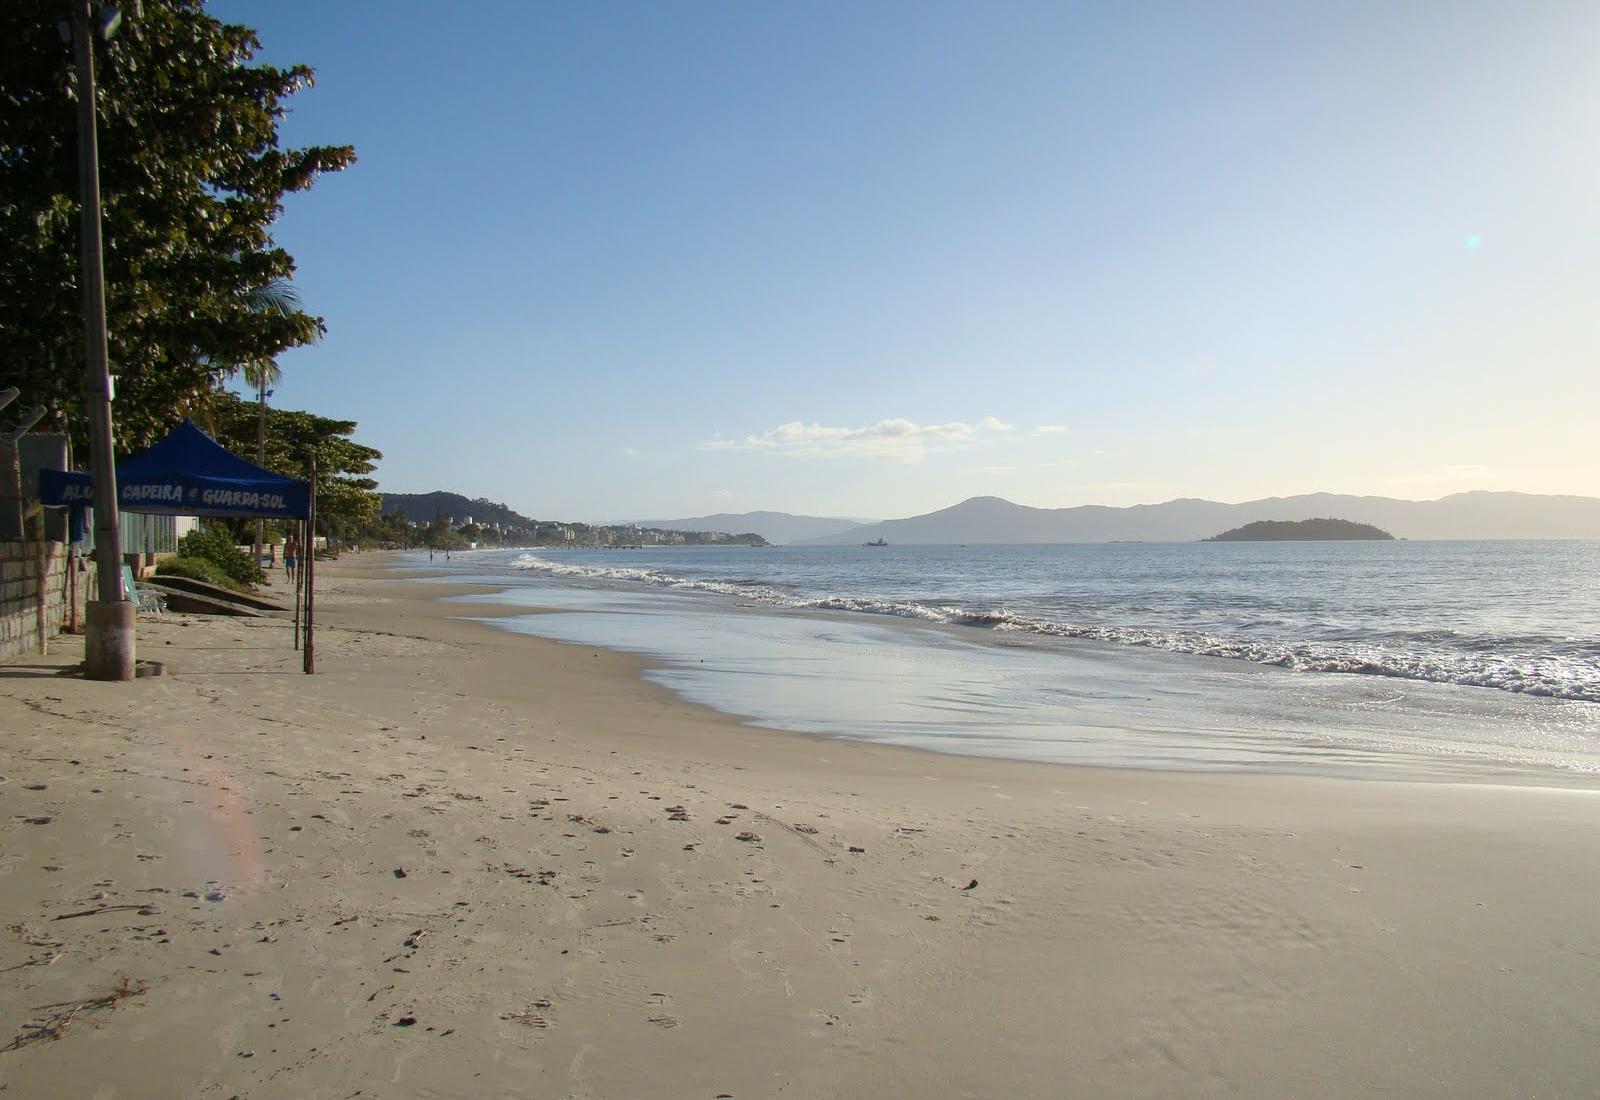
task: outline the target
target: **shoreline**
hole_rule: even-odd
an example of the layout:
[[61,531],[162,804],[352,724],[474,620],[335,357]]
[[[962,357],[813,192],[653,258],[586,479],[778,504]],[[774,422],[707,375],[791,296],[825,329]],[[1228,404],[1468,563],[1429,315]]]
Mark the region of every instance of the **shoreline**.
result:
[[1600,936],[1590,915],[1600,876],[1589,851],[1600,805],[1587,789],[1134,770],[954,756],[751,726],[646,680],[647,659],[506,632],[453,615],[464,586],[401,580],[382,557],[363,555],[318,567],[318,676],[300,675],[283,621],[140,621],[142,654],[168,662],[168,677],[108,686],[50,675],[81,650],[0,666],[3,939],[0,1020],[9,1042],[43,1006],[101,995],[122,975],[149,988],[117,1007],[84,1014],[61,1036],[0,1055],[0,1084],[22,1096],[470,1096],[520,1092],[564,1096],[883,1096],[1582,1095],[1600,1073],[1591,992],[1600,975]]
[[[972,759],[1008,760],[1078,768],[1243,776],[1269,775],[1430,784],[1481,784],[1549,789],[1600,790],[1600,756],[1567,748],[1554,752],[1497,738],[1502,731],[1570,721],[1571,701],[1417,681],[1296,671],[1204,654],[1179,655],[1090,639],[995,636],[960,625],[817,608],[774,608],[766,604],[664,592],[619,581],[575,585],[558,591],[593,597],[589,604],[520,602],[530,590],[508,577],[453,580],[450,573],[402,564],[395,569],[412,583],[439,583],[442,599],[501,631],[630,656],[639,674],[683,701],[753,728]],[[860,706],[824,715],[816,706],[774,708],[740,685],[757,682],[767,691],[798,692],[805,679],[768,683],[766,667],[785,660],[814,663],[816,656],[792,630],[801,623],[800,636],[835,627],[847,638],[880,634],[919,652],[926,644],[986,655],[977,667],[944,668],[944,676],[1012,675],[1037,657],[1064,659],[1056,673],[1130,693],[1108,708],[1086,693],[1083,708],[1049,706],[1034,695],[1020,696],[1033,711],[1013,728],[986,724],[986,703],[968,704],[963,716],[936,715],[946,730],[917,731],[930,709],[889,717]],[[1213,692],[1235,707],[1139,712],[1137,688],[1150,681],[1181,684],[1184,697]],[[666,638],[698,639],[702,619],[749,632],[746,641],[783,651],[701,650]],[[1406,711],[1394,711],[1385,724],[1319,726],[1317,715],[1384,710],[1390,692],[1404,698],[1422,738],[1409,745]],[[638,631],[625,637],[598,625],[617,616],[637,616]],[[541,631],[535,623],[541,615],[567,616],[590,625]],[[1316,693],[1318,701],[1287,715],[1276,711],[1284,699]],[[944,682],[930,679],[915,689],[927,700]],[[850,680],[870,680],[872,671],[840,668]],[[1247,716],[1272,712],[1275,720],[1254,726]],[[870,663],[874,646],[857,646],[855,656]],[[695,667],[694,654],[711,661],[712,673]],[[1004,713],[1008,701],[997,697],[985,702]],[[525,626],[498,621],[528,617]],[[1188,730],[1207,731],[1189,743]],[[1217,734],[1233,730],[1232,743]],[[892,661],[881,673],[896,675]]]
[[[1230,664],[1377,678],[1399,687],[1488,688],[1512,697],[1574,704],[1589,709],[1588,729],[1600,729],[1600,680],[1578,637],[1588,629],[1582,603],[1548,607],[1559,596],[1545,587],[1535,593],[1506,591],[1503,580],[1493,597],[1513,606],[1533,595],[1544,602],[1549,627],[1524,638],[1528,623],[1485,615],[1457,591],[1432,609],[1450,629],[1417,631],[1388,615],[1386,602],[1356,599],[1341,630],[1306,618],[1306,601],[1347,598],[1326,588],[1325,575],[1305,562],[1268,560],[1263,592],[1242,591],[1242,574],[1224,569],[1199,587],[1219,586],[1214,602],[1191,606],[1195,579],[1182,571],[1201,563],[1143,562],[1155,570],[1150,597],[1131,598],[1122,569],[1131,565],[1103,546],[1086,545],[977,547],[1006,557],[1005,568],[1027,576],[1034,570],[1083,569],[1084,577],[1067,585],[1087,606],[1075,611],[1067,592],[1053,594],[1011,576],[986,576],[975,588],[950,557],[936,554],[914,581],[902,570],[873,573],[874,559],[815,558],[804,551],[841,548],[775,547],[776,560],[760,554],[744,568],[706,568],[715,556],[688,554],[687,564],[673,563],[673,552],[638,559],[616,554],[588,566],[564,562],[535,551],[486,551],[503,569],[513,552],[529,560],[515,570],[598,585],[617,580],[634,590],[707,592],[791,612],[841,611],[882,619],[979,628],[982,633],[1070,643],[1100,643],[1119,651],[1204,659],[1223,658]],[[1390,597],[1400,601],[1420,577],[1375,576],[1373,563],[1359,559],[1340,563],[1358,571],[1352,582],[1363,588],[1399,587]],[[1446,573],[1471,567],[1458,561],[1434,561]],[[1151,552],[1193,549],[1187,543],[1151,546]],[[1459,551],[1469,556],[1483,544],[1463,543]],[[1520,561],[1519,568],[1547,568],[1548,563]],[[1285,588],[1297,567],[1302,572],[1292,590]],[[1029,560],[1047,551],[1060,552],[1041,561]],[[1295,544],[1342,548],[1347,543]],[[865,586],[858,583],[863,572],[875,579]],[[931,547],[920,550],[949,552],[958,548]],[[1243,603],[1254,609],[1240,621]]]

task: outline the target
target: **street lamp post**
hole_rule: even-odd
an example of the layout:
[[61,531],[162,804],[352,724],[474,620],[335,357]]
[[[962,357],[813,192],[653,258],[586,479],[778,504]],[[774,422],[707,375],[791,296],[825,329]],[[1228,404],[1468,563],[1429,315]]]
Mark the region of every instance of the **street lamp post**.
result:
[[102,244],[93,45],[95,37],[113,32],[121,14],[113,10],[97,13],[91,0],[73,0],[71,28],[77,74],[80,190],[81,194],[81,273],[85,318],[85,398],[90,424],[98,600],[86,602],[85,675],[94,680],[132,680],[135,672],[135,608],[122,590],[118,495],[115,475]]

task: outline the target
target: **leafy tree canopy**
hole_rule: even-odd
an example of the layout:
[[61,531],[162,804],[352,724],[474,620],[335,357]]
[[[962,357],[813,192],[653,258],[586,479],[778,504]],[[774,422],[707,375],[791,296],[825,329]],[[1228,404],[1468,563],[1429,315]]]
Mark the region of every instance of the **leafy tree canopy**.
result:
[[[273,471],[298,478],[307,477],[307,455],[315,451],[317,462],[316,505],[319,533],[343,536],[379,515],[379,498],[376,481],[368,476],[382,457],[381,452],[350,439],[357,427],[356,421],[332,419],[307,412],[268,408],[265,466]],[[211,394],[207,409],[196,417],[221,444],[233,452],[254,462],[257,449],[258,405],[224,390]]]
[[[111,366],[117,382],[114,410],[119,450],[128,451],[152,442],[206,400],[220,377],[318,338],[323,321],[298,309],[260,309],[262,291],[293,274],[294,262],[270,234],[286,193],[307,190],[321,173],[341,170],[355,160],[351,146],[280,147],[278,130],[289,97],[312,83],[312,69],[252,64],[260,43],[251,28],[222,23],[205,12],[203,0],[145,0],[142,13],[96,49],[104,243]],[[0,4],[0,277],[0,385],[19,385],[26,401],[47,406],[53,426],[84,440],[82,310],[79,271],[76,87],[71,48],[57,30],[71,6],[61,0],[7,0]]]

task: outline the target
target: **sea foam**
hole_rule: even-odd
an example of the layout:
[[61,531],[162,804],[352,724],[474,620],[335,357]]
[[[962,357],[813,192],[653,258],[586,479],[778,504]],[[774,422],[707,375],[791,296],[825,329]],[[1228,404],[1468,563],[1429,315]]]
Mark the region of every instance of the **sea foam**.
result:
[[520,570],[576,580],[631,583],[680,591],[719,595],[780,608],[888,616],[932,623],[1155,649],[1173,653],[1240,660],[1296,671],[1378,676],[1492,689],[1575,701],[1600,702],[1600,647],[1575,639],[1564,653],[1522,651],[1516,638],[1478,638],[1456,648],[1416,648],[1428,635],[1416,634],[1405,647],[1386,641],[1276,641],[1235,637],[1207,631],[1108,625],[1017,613],[1002,607],[975,607],[944,600],[911,600],[842,595],[802,596],[753,579],[684,577],[656,569],[572,564],[524,553],[511,563]]

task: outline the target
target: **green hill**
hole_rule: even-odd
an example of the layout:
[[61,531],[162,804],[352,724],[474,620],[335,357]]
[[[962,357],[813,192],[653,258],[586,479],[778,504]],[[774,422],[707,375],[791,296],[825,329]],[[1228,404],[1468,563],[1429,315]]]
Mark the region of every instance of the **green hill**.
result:
[[441,491],[420,494],[382,493],[381,511],[385,514],[400,511],[412,522],[428,524],[440,516],[451,516],[459,523],[468,515],[479,525],[499,524],[503,527],[524,528],[531,532],[537,525],[536,521],[520,514],[503,504],[495,503],[483,498],[470,499],[456,493]]
[[1299,521],[1256,521],[1209,538],[1202,541],[1321,541],[1344,540],[1394,540],[1393,535],[1375,526],[1336,518],[1319,518]]

